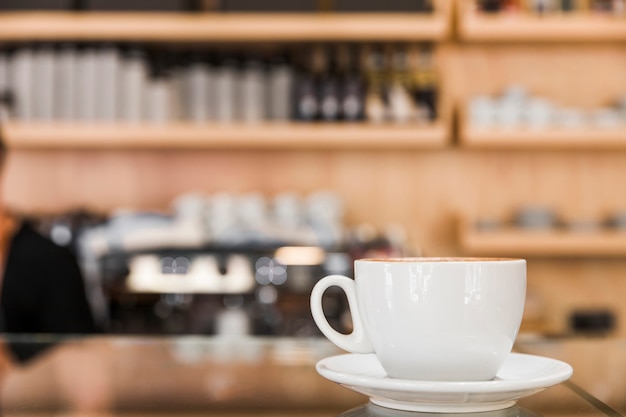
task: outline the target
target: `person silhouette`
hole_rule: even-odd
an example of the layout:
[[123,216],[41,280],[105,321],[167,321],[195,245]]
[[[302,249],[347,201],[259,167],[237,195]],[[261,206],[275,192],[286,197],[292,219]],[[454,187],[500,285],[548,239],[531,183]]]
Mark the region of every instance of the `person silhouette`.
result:
[[[76,335],[96,333],[98,330],[85,291],[85,285],[77,260],[69,249],[61,247],[37,232],[29,222],[11,213],[3,204],[0,197],[0,273],[0,332],[6,335],[25,334]],[[37,343],[9,343],[10,350],[18,361],[26,361],[48,346]],[[0,179],[3,172],[8,150],[3,141],[0,129]]]

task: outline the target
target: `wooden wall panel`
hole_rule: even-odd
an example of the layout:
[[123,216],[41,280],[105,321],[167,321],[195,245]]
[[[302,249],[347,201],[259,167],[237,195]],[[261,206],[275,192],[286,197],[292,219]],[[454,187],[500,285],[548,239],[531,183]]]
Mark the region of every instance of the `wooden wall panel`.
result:
[[401,222],[436,251],[449,251],[451,235],[429,234],[425,232],[443,222],[448,224],[457,215],[468,217],[488,216],[505,218],[521,206],[542,205],[552,207],[565,218],[603,217],[617,210],[626,209],[626,193],[619,192],[626,181],[626,154],[610,152],[505,152],[450,149],[441,151],[389,152],[166,152],[79,152],[63,151],[46,153],[42,152],[15,151],[11,154],[5,180],[6,199],[11,206],[30,212],[56,212],[78,207],[107,211],[122,207],[133,209],[167,209],[171,200],[181,193],[195,191],[210,193],[225,191],[238,193],[258,191],[270,196],[283,191],[296,191],[304,195],[320,189],[334,189],[345,199],[349,223],[370,222],[379,226],[392,222]]

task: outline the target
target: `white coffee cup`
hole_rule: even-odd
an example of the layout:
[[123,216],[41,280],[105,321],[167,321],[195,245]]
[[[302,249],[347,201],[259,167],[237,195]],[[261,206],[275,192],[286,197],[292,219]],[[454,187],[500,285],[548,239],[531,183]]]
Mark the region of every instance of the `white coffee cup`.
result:
[[[407,258],[385,259],[355,260],[355,280],[339,275],[328,276],[318,281],[311,294],[311,311],[317,326],[328,339],[339,347],[353,353],[374,353],[390,378],[441,381],[480,381],[493,379],[511,351],[520,326],[524,307],[526,287],[526,261],[522,259],[476,258]],[[353,333],[343,335],[331,327],[324,315],[322,301],[323,293],[332,286],[339,286],[346,294],[353,323]]]

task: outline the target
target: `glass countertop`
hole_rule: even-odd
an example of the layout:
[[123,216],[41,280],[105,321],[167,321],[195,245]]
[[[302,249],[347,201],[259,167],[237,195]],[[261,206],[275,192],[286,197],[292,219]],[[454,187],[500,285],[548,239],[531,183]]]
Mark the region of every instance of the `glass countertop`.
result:
[[[1,348],[4,353],[0,358],[0,409],[1,416],[122,416],[201,415],[242,417],[264,415],[276,417],[378,417],[445,416],[440,413],[419,413],[395,410],[369,403],[368,398],[324,378],[317,373],[314,365],[321,359],[343,353],[323,338],[230,338],[187,336],[173,337],[133,337],[129,336],[61,337],[50,335],[3,335]],[[605,359],[605,343],[618,345],[618,341],[599,342],[586,342],[584,356],[577,356],[566,340],[554,341],[530,339],[520,341],[518,351],[561,359],[574,366],[574,378],[522,399],[515,406],[502,410],[467,414],[472,417],[531,417],[620,416],[619,407],[613,408],[601,400],[604,393],[595,384],[605,372],[614,372],[610,366],[600,369],[596,366]],[[587,369],[596,369],[591,378],[586,377]],[[613,387],[615,392],[622,391],[622,385]]]
[[618,338],[597,336],[587,337],[582,336],[549,338],[537,336],[520,336],[516,344],[516,350],[520,352],[562,360],[570,364],[575,371],[567,383],[576,390],[587,395],[591,398],[598,398],[622,414],[626,414],[626,340]]

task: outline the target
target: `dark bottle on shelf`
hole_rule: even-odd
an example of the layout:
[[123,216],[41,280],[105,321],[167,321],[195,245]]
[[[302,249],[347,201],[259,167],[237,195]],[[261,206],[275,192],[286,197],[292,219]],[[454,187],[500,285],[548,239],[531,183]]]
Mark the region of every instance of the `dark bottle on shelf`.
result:
[[367,47],[364,52],[366,57],[365,74],[367,89],[364,101],[364,109],[366,120],[373,122],[382,122],[388,119],[388,68],[385,54],[383,48],[371,47]]
[[413,51],[414,55],[413,66],[413,92],[415,99],[416,105],[423,110],[427,112],[426,117],[427,121],[433,121],[437,119],[438,115],[437,109],[438,105],[438,85],[437,74],[433,59],[433,50],[429,47],[422,47]]
[[389,85],[388,90],[388,99],[389,115],[392,120],[396,122],[403,123],[426,118],[425,112],[419,112],[420,108],[415,101],[414,95],[412,93],[410,64],[406,46],[402,45],[398,45],[387,52],[391,66],[388,81]]
[[360,61],[358,51],[355,47],[341,47],[338,51],[338,59],[341,76],[340,105],[340,111],[342,120],[349,121],[360,121],[364,119],[364,107],[365,85],[360,69]]
[[311,74],[301,74],[296,85],[296,89],[294,101],[295,107],[295,119],[301,121],[312,121],[317,119],[318,111],[318,106],[316,94],[316,88],[314,80]]
[[335,54],[329,54],[329,50],[323,49],[321,53],[323,56],[321,59],[319,73],[321,76],[319,80],[318,91],[319,102],[318,102],[320,119],[323,121],[335,121],[339,119],[340,113],[340,81],[337,69],[337,62]]
[[309,62],[300,69],[298,78],[295,89],[294,106],[294,119],[301,121],[313,121],[319,119],[319,87],[324,65],[323,60],[323,51],[318,47],[312,51]]

